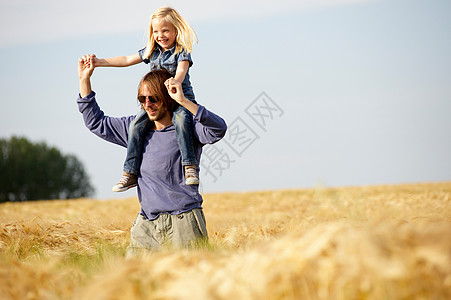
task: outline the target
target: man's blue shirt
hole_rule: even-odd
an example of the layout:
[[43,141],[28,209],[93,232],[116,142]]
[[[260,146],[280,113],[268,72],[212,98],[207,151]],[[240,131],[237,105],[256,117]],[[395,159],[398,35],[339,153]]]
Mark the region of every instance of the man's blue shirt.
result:
[[[186,185],[184,178],[180,152],[176,137],[175,127],[171,125],[161,130],[149,130],[144,139],[143,151],[137,190],[142,212],[149,220],[156,219],[160,213],[178,214],[201,207],[203,200],[196,185]],[[127,148],[129,126],[135,117],[135,115],[117,118],[106,116],[97,103],[95,97],[95,93],[91,92],[87,97],[77,99],[79,110],[82,114],[86,126],[89,130],[103,139]],[[200,105],[194,117],[194,141],[195,155],[199,163],[203,145],[217,142],[225,135],[227,126],[224,120],[217,115]]]

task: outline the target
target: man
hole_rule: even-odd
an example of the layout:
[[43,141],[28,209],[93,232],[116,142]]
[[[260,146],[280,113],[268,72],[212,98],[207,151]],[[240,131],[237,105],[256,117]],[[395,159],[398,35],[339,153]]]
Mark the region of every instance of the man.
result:
[[[185,185],[181,157],[171,116],[172,111],[179,105],[183,106],[194,115],[194,140],[197,162],[200,160],[203,145],[217,142],[224,136],[227,128],[225,121],[220,117],[201,106],[194,103],[185,98],[180,83],[174,81],[170,74],[164,70],[156,70],[145,75],[139,84],[138,98],[149,119],[150,127],[145,138],[142,153],[142,160],[137,189],[141,210],[131,230],[131,240],[127,252],[127,256],[135,253],[140,249],[158,249],[167,244],[177,247],[187,247],[200,239],[208,239],[204,215],[202,211],[202,198],[198,191],[198,185]],[[86,55],[79,59],[78,69],[80,88],[80,93],[77,101],[79,110],[83,115],[85,124],[90,131],[107,141],[126,147],[128,138],[129,124],[133,121],[134,116],[116,118],[105,116],[96,102],[90,79],[94,70],[92,62],[92,56]]]

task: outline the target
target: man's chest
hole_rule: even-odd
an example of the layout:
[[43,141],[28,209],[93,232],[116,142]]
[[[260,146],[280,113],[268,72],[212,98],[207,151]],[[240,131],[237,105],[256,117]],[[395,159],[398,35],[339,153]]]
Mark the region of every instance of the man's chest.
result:
[[181,156],[176,136],[175,131],[163,132],[154,131],[149,133],[146,140],[143,145],[141,169],[142,174],[149,172],[152,173],[157,172],[161,175],[167,174],[173,170],[175,166],[179,166],[181,164],[180,160]]

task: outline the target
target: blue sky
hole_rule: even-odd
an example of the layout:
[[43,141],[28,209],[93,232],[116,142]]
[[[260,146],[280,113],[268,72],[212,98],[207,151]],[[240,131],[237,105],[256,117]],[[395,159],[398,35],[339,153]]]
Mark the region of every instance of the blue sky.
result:
[[[135,190],[119,194],[110,191],[120,176],[126,149],[105,142],[87,131],[75,104],[78,87],[76,70],[78,57],[88,52],[102,57],[132,54],[143,46],[145,29],[152,11],[167,3],[178,10],[193,26],[200,40],[193,52],[194,64],[190,72],[197,101],[225,118],[231,129],[224,140],[205,150],[201,189],[203,193],[313,187],[319,184],[326,186],[347,186],[451,180],[451,57],[451,4],[448,0],[298,1],[254,1],[221,3],[202,1],[184,1],[161,2],[133,1],[124,6],[103,1],[47,1],[4,1],[0,4],[1,36],[0,42],[1,66],[0,75],[1,85],[0,136],[23,135],[34,141],[44,141],[66,153],[75,154],[84,164],[96,189],[97,198],[131,197],[137,194]],[[110,116],[130,115],[137,112],[136,95],[138,81],[148,70],[148,65],[142,64],[124,69],[103,68],[95,70],[92,82],[102,109]],[[264,119],[248,113],[260,108]]]

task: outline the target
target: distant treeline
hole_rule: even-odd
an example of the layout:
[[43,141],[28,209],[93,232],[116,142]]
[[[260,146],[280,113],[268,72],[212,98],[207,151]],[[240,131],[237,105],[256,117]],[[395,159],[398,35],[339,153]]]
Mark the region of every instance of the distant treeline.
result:
[[47,146],[45,142],[33,143],[23,137],[14,137],[7,139],[0,139],[0,202],[13,201],[41,200],[54,199],[62,199],[88,197],[93,194],[94,190],[81,162],[73,155],[63,155],[57,148]]

